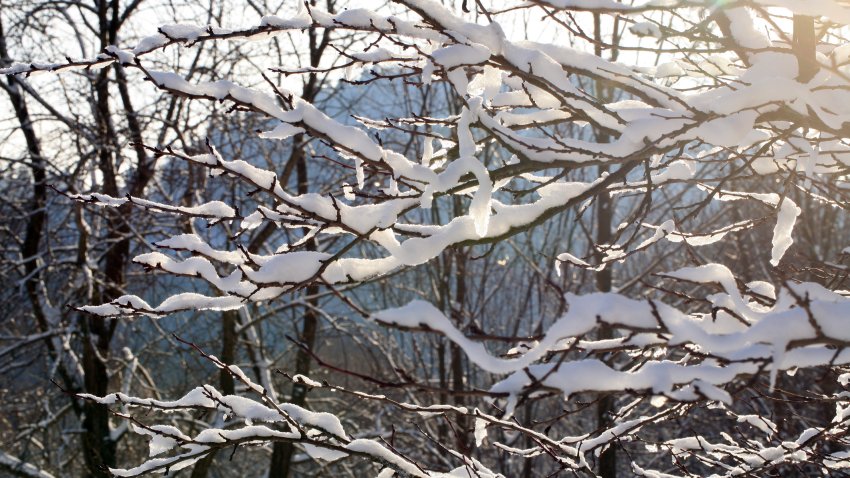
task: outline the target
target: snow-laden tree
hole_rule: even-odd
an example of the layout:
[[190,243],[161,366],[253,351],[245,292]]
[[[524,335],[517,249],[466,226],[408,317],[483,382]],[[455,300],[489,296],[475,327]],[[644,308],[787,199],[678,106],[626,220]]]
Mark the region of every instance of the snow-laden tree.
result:
[[[542,0],[514,4],[465,2],[457,10],[430,0],[401,0],[374,12],[366,4],[333,14],[309,3],[293,15],[267,17],[238,31],[211,25],[166,25],[134,46],[113,45],[95,58],[44,64],[16,64],[1,71],[10,76],[117,65],[140,74],[157,89],[179,97],[222,103],[266,118],[256,142],[314,137],[322,146],[308,152],[312,161],[351,172],[352,180],[321,193],[289,188],[276,172],[231,155],[210,139],[203,154],[141,143],[146,153],[205,167],[216,181],[236,181],[251,190],[252,209],[221,201],[179,205],[140,197],[64,191],[74,201],[202,220],[230,237],[228,249],[215,248],[198,234],[177,234],[155,243],[162,251],[139,254],[132,261],[148,270],[201,281],[160,301],[128,294],[102,304],[74,304],[81,312],[123,321],[132,316],[160,317],[180,311],[227,311],[286,298],[306,288],[329,291],[374,326],[445,336],[475,367],[495,378],[485,389],[471,389],[466,403],[410,403],[387,394],[291,375],[295,385],[345,396],[351,407],[386,407],[401,419],[365,436],[328,411],[281,401],[270,387],[268,370],[254,377],[199,348],[198,352],[239,383],[245,394],[228,394],[203,384],[179,397],[159,399],[120,392],[83,398],[109,406],[138,433],[150,437],[150,459],[132,468],[111,470],[119,477],[183,469],[215,451],[274,442],[296,443],[317,461],[371,461],[381,476],[495,476],[528,459],[540,470],[592,475],[604,450],[623,449],[622,468],[641,476],[764,475],[775,471],[808,474],[837,473],[850,465],[847,431],[850,303],[839,249],[794,251],[795,227],[800,217],[831,217],[835,224],[815,224],[809,235],[830,236],[845,224],[850,106],[849,8],[839,1],[684,1]],[[609,292],[565,293],[560,315],[538,318],[539,330],[506,338],[420,299],[383,311],[349,291],[356,285],[376,281],[466,247],[484,254],[520,235],[543,241],[537,230],[563,217],[584,228],[589,211],[620,224],[607,234],[586,233],[592,244],[549,238],[557,253],[531,261],[562,274],[635,266],[655,273],[635,275]],[[276,64],[271,71],[293,77],[330,72],[368,94],[377,82],[397,82],[417,89],[445,83],[458,110],[426,115],[412,106],[404,117],[372,108],[343,122],[272,79],[260,87],[241,86],[239,77],[211,82],[189,80],[179,71],[160,71],[152,60],[161,52],[218,42],[265,41],[292,31],[329,43],[337,56],[304,68]],[[395,442],[395,426],[427,418],[446,420],[455,439],[429,436],[446,461],[429,460],[407,442]],[[195,435],[155,421],[149,411],[212,410],[226,418]],[[561,434],[557,425],[603,397],[616,406],[577,434]],[[248,249],[246,239],[271,224],[292,232],[270,254]],[[417,385],[415,376],[394,382],[360,376],[378,389]],[[548,404],[540,417],[517,412],[535,401]],[[773,401],[800,404],[785,414],[774,413]],[[520,293],[508,285],[491,292],[509,300]]]

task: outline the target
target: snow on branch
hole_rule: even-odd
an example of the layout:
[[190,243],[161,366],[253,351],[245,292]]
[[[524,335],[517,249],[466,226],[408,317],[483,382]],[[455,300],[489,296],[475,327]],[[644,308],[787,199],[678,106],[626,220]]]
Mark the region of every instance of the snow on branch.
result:
[[[22,75],[122,65],[159,91],[193,101],[217,102],[262,120],[256,141],[292,143],[312,161],[349,175],[329,189],[306,192],[274,165],[265,165],[208,141],[200,154],[165,145],[143,145],[152,156],[181,161],[250,192],[241,198],[186,205],[132,196],[112,197],[96,191],[65,194],[78,203],[114,208],[132,207],[208,224],[218,242],[191,232],[169,236],[132,260],[146,270],[194,280],[176,282],[192,289],[157,298],[128,294],[103,304],[75,305],[77,310],[105,317],[162,316],[181,311],[237,309],[310,288],[363,284],[467,248],[504,244],[560,217],[593,236],[582,220],[589,209],[607,207],[623,223],[604,240],[557,242],[566,249],[530,262],[555,264],[558,271],[606,272],[622,263],[648,265],[646,252],[668,247],[692,266],[629,281],[645,289],[563,294],[564,310],[554,319],[539,317],[537,338],[510,337],[512,349],[499,351],[456,310],[438,310],[434,298],[371,313],[374,322],[412,332],[439,334],[458,347],[492,381],[488,389],[475,391],[495,412],[448,403],[420,405],[296,376],[292,380],[412,414],[454,414],[470,422],[477,448],[488,442],[502,452],[524,458],[546,455],[562,469],[590,469],[606,448],[643,440],[648,450],[729,476],[757,474],[779,464],[811,462],[825,470],[849,467],[847,374],[836,392],[818,398],[835,403],[836,415],[792,438],[780,438],[782,423],[734,410],[743,383],[768,376],[767,394],[778,389],[782,375],[813,367],[843,373],[850,362],[850,296],[839,287],[848,269],[839,263],[834,278],[816,268],[791,267],[799,224],[822,207],[846,214],[850,149],[850,55],[843,25],[850,23],[849,7],[833,1],[643,2],[544,0],[481,13],[479,21],[432,0],[399,0],[403,14],[354,8],[335,14],[307,5],[289,17],[265,16],[258,25],[232,30],[211,26],[167,25],[132,48],[111,47],[91,60],[11,65],[0,74]],[[229,419],[228,427],[209,427],[192,436],[171,426],[152,424],[128,412],[115,412],[149,438],[151,458],[134,468],[111,471],[118,476],[180,470],[218,449],[276,441],[297,442],[315,459],[330,461],[359,457],[407,476],[449,476],[416,461],[382,437],[358,438],[336,416],[277,401],[237,367],[200,352],[257,396],[257,400],[223,393],[206,384],[171,402],[120,393],[84,399],[128,409],[217,411]],[[310,67],[282,65],[263,72],[264,84],[241,85],[239,79],[204,81],[156,68],[155,53],[171,48],[190,49],[214,41],[263,40],[304,30],[326,32],[339,57]],[[416,107],[395,117],[379,108],[340,115],[277,84],[264,73],[304,78],[321,74],[367,96],[377,84],[397,82],[408,88],[442,87],[451,104],[423,115]],[[607,424],[578,435],[556,437],[513,419],[524,404],[554,396],[566,400],[615,394],[622,405]],[[700,408],[758,433],[760,439],[708,438],[684,429],[680,438],[655,440],[648,430]],[[816,16],[821,33],[812,78],[805,77],[793,31],[784,31],[788,16]],[[568,32],[561,42],[529,41],[499,21],[528,8]],[[736,267],[711,258],[724,243],[738,249],[745,236],[755,241],[743,261],[759,262],[766,282],[746,280]],[[250,250],[245,239],[265,227],[288,232],[266,251]],[[479,476],[497,476],[467,450],[445,448],[451,457]],[[588,35],[574,18],[608,21],[616,31]],[[634,463],[631,471],[642,476],[674,476]],[[642,63],[647,50],[660,60],[654,65]],[[661,252],[653,267],[674,262]],[[772,224],[769,241],[755,235]],[[414,379],[392,384],[413,389]]]

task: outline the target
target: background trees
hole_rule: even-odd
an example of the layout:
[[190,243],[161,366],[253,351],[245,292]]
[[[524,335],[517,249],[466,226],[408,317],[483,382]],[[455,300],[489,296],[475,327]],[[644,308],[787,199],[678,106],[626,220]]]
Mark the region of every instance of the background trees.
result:
[[[656,476],[840,472],[846,461],[846,275],[840,240],[846,203],[846,7],[840,3],[802,4],[777,1],[702,3],[536,2],[515,6],[406,0],[378,7],[312,2],[290,9],[247,2],[214,2],[202,10],[143,2],[22,3],[0,14],[6,94],[14,112],[4,150],[5,272],[2,372],[9,380],[2,467],[15,473],[134,475],[153,471],[209,476],[369,473],[541,476],[557,473]],[[156,33],[134,26],[140,12],[164,25]],[[12,63],[42,53],[50,63]],[[67,38],[77,40],[80,54],[69,55]],[[18,397],[40,407],[11,407]],[[251,17],[234,23],[234,10]]]

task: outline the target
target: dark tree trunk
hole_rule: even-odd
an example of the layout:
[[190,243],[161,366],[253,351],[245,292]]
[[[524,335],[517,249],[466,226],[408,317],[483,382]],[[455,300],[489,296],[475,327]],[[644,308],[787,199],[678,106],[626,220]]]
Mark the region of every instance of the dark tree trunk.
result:
[[[596,208],[597,235],[596,240],[597,244],[610,242],[612,235],[611,226],[612,222],[611,197],[607,194],[602,192],[597,199]],[[617,476],[617,467],[616,447],[612,444],[609,448],[602,453],[599,459],[599,475],[603,478],[613,478]],[[611,423],[611,416],[614,411],[614,398],[610,393],[600,397],[597,407],[597,428],[608,427]],[[612,287],[612,273],[610,267],[606,268],[596,273],[596,289],[600,292],[610,292]],[[613,337],[613,332],[608,325],[599,327],[598,340],[605,340]],[[600,167],[600,175],[608,168]]]
[[[88,315],[81,317],[83,348],[84,389],[97,397],[108,394],[108,370],[107,363],[110,353],[110,344],[118,322],[97,316]],[[103,177],[102,190],[105,194],[115,197],[121,196],[114,166],[115,153],[118,149],[116,129],[112,122],[109,86],[109,69],[104,69],[98,74],[94,83],[95,101],[95,115],[98,133],[96,146],[99,169]],[[105,284],[97,299],[102,302],[108,302],[122,295],[125,282],[125,270],[130,253],[130,228],[125,218],[131,215],[131,204],[125,204],[116,211],[111,211],[107,218],[107,243],[111,245],[104,255],[103,271]],[[110,476],[106,468],[116,465],[116,440],[110,435],[109,411],[106,406],[87,401],[83,404],[84,416],[83,454],[90,476],[105,477]],[[103,48],[115,42],[120,23],[118,2],[99,0],[97,4],[101,44]],[[120,65],[115,65],[116,78],[128,124],[128,134],[133,141],[140,143],[142,138],[140,126],[127,89],[126,78]],[[141,145],[134,147],[137,157],[137,167],[130,183],[130,194],[141,195],[153,174],[152,160],[148,160]]]
[[[466,275],[466,257],[460,249],[455,254],[455,299],[459,307],[453,311],[455,325],[460,328],[463,324],[463,309],[466,303],[467,296]],[[451,359],[452,387],[455,392],[461,392],[464,388],[464,360],[465,354],[457,344],[451,343]],[[469,427],[469,422],[466,416],[459,416],[456,426],[456,441],[458,451],[466,455],[471,454],[471,447],[468,433]],[[460,394],[456,394],[454,400],[456,406],[461,407],[465,406],[464,397]]]
[[[291,462],[295,449],[292,442],[276,442],[273,447],[273,451],[269,471],[269,478],[286,478],[290,476],[291,470]],[[311,350],[315,347],[318,325],[318,318],[314,308],[318,306],[318,301],[314,298],[308,298],[308,306],[305,310],[299,340],[304,346]],[[299,153],[296,164],[297,188],[299,194],[304,194],[308,192],[309,179],[306,159],[303,152]],[[308,375],[310,370],[311,358],[307,352],[299,348],[296,353],[295,368],[295,374]],[[303,407],[306,405],[307,388],[301,383],[293,385],[290,403]],[[309,285],[304,292],[309,297],[314,297],[318,292],[318,285]],[[305,245],[307,250],[315,251],[317,247],[315,240],[311,238]]]
[[[234,310],[223,311],[221,316],[222,320],[222,346],[220,360],[226,364],[234,364],[236,356],[236,325],[238,317],[238,312]],[[199,461],[194,467],[192,471],[191,478],[202,478],[207,476],[212,466],[217,450],[210,453]],[[219,385],[221,393],[225,395],[231,395],[235,394],[235,382],[233,376],[227,370],[221,369],[219,373]]]
[[818,66],[816,56],[817,38],[814,26],[814,18],[808,16],[794,15],[793,20],[793,49],[798,61],[798,81],[803,82],[807,82],[811,80],[817,72]]
[[[293,154],[284,171],[283,177],[288,178],[293,167],[296,169],[297,189],[299,194],[309,193],[309,184],[308,169],[302,143],[302,135],[297,135],[293,142]],[[291,471],[291,461],[295,448],[292,442],[278,442],[274,444],[269,471],[269,478],[289,478]],[[314,349],[318,327],[318,316],[313,308],[318,306],[317,299],[308,299],[308,306],[305,310],[299,341],[309,349]],[[311,67],[318,67],[324,52],[330,43],[330,29],[326,29],[320,37],[315,30],[309,29],[308,34],[310,61]],[[321,78],[315,74],[309,74],[302,93],[303,100],[313,102],[321,89]],[[308,376],[312,359],[305,350],[297,349],[296,355],[295,373]],[[303,407],[306,403],[307,389],[303,384],[294,384],[290,403]],[[318,285],[309,285],[304,292],[309,298],[318,294]],[[311,239],[305,245],[308,250],[316,250],[317,246],[315,240]],[[326,6],[327,12],[334,12],[334,0],[327,0]],[[316,6],[316,0],[310,0],[310,4]]]
[[[596,237],[594,241],[597,244],[610,244],[612,239],[612,201],[610,195],[606,193],[600,193],[596,200]],[[613,443],[599,456],[599,475],[603,478],[615,478],[617,474],[617,460],[616,447]],[[612,423],[611,416],[614,412],[614,397],[609,394],[600,397],[597,406],[597,413],[596,420],[598,429],[607,428]],[[597,291],[602,292],[610,292],[612,288],[612,273],[610,265],[596,272],[595,282]],[[602,56],[601,44],[602,40],[600,14],[594,14],[594,33],[597,45],[594,53],[598,56]],[[610,100],[606,86],[602,81],[597,81],[594,86],[596,95],[600,102],[604,103]],[[613,332],[610,326],[604,325],[599,328],[597,339],[602,340],[613,338]],[[606,143],[611,140],[606,132],[597,131],[596,136],[598,143]],[[599,166],[599,177],[608,172],[607,166]],[[601,260],[605,255],[599,252],[596,259]],[[617,25],[613,28],[616,33]],[[616,51],[611,54],[616,56]]]
[[[29,212],[24,240],[21,249],[21,256],[24,266],[26,293],[32,305],[37,324],[41,332],[46,332],[49,328],[49,324],[40,305],[37,288],[40,280],[38,269],[38,253],[42,232],[46,219],[46,184],[45,163],[41,152],[40,143],[36,135],[23,93],[15,76],[8,75],[6,89],[25,140],[30,160],[30,168],[32,175],[32,195],[28,208]],[[0,67],[5,67],[11,64],[6,44],[2,22],[0,18]],[[46,344],[50,351],[54,353],[52,341],[47,340]]]

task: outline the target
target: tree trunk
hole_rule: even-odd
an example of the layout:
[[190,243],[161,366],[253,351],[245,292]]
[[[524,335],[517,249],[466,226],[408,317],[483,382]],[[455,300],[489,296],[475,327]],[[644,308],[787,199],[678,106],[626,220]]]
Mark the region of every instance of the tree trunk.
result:
[[[606,244],[610,242],[612,236],[611,225],[612,221],[611,198],[607,193],[603,193],[598,196],[596,204],[596,222],[597,229],[596,244]],[[613,444],[601,454],[599,461],[599,475],[603,478],[613,478],[617,476],[616,459],[616,448]],[[597,428],[601,429],[611,424],[611,415],[614,411],[614,398],[610,393],[600,397],[597,407]],[[606,268],[596,273],[596,289],[600,292],[610,292],[612,287],[612,273],[610,267]],[[613,332],[608,325],[599,327],[598,340],[605,340],[613,337]],[[608,168],[600,166],[600,175]]]
[[[220,360],[226,364],[231,364],[235,362],[236,354],[236,325],[238,317],[238,312],[234,310],[222,311],[222,348]],[[192,471],[191,478],[203,478],[207,476],[215,458],[217,451],[213,451],[198,462],[194,467]],[[222,394],[227,395],[231,395],[235,394],[235,382],[233,377],[226,369],[221,369],[219,375],[219,386]]]
[[817,38],[814,27],[814,17],[799,15],[794,15],[793,20],[793,49],[798,61],[798,75],[797,80],[804,83],[810,81],[817,72],[818,68],[816,57]]
[[[41,332],[46,332],[50,328],[39,302],[37,288],[40,277],[38,270],[38,253],[42,232],[46,219],[46,178],[44,160],[41,152],[40,143],[35,133],[25,99],[18,84],[18,80],[13,74],[6,77],[8,85],[5,89],[9,97],[25,140],[30,160],[30,168],[32,175],[32,195],[28,209],[29,213],[24,240],[21,249],[21,258],[23,263],[26,280],[25,287],[28,298],[32,305],[37,324]],[[0,67],[5,67],[11,64],[6,45],[5,36],[1,18],[0,21]],[[54,353],[53,342],[49,338],[46,343],[49,350]]]
[[[269,478],[288,478],[291,471],[291,461],[295,446],[290,442],[276,442],[274,446],[269,471]],[[302,135],[297,135],[293,140],[294,156],[286,166],[296,168],[298,194],[305,194],[309,192],[309,184],[308,169],[302,143]],[[318,318],[314,309],[318,304],[317,299],[308,299],[308,306],[305,311],[299,341],[310,350],[314,348],[318,326]],[[310,63],[311,67],[318,67],[324,52],[330,43],[330,29],[326,29],[320,38],[314,29],[309,29],[308,36]],[[316,98],[321,87],[321,79],[313,72],[308,76],[301,95],[304,100],[311,102]],[[308,376],[312,359],[305,351],[299,348],[296,353],[295,373]],[[294,384],[290,403],[303,407],[306,402],[307,388],[302,384]],[[307,297],[313,297],[319,292],[318,286],[310,284],[305,291]],[[314,251],[318,248],[315,239],[310,239],[305,245],[307,250]],[[333,13],[335,9],[334,0],[326,0],[326,11]],[[310,0],[311,5],[316,6],[318,0]],[[289,172],[283,175],[288,178]]]
[[[610,195],[605,192],[601,192],[596,199],[596,237],[594,241],[597,244],[610,244],[612,237],[612,203]],[[599,457],[599,475],[603,478],[615,478],[617,474],[617,464],[616,447],[612,443]],[[614,411],[614,398],[610,393],[600,396],[597,406],[596,424],[598,429],[607,428],[611,423],[611,416]],[[612,288],[612,272],[610,265],[596,273],[595,281],[597,292],[610,292]],[[594,34],[596,42],[595,55],[602,57],[601,43],[602,39],[600,14],[594,14]],[[602,81],[596,81],[594,86],[596,96],[602,104],[609,101],[606,87]],[[613,337],[613,332],[609,325],[604,325],[599,328],[597,340],[605,340]],[[597,131],[596,138],[598,143],[606,143],[610,141],[610,137],[605,132]],[[608,166],[599,166],[599,177],[608,172]],[[600,261],[605,255],[598,251],[596,260]],[[616,33],[617,25],[613,28]]]
[[[455,297],[457,304],[457,308],[452,308],[455,325],[460,328],[463,324],[463,312],[466,302],[467,291],[466,282],[466,257],[462,250],[455,250]],[[465,354],[457,344],[451,343],[451,360],[452,386],[454,391],[458,392],[464,389],[464,360]],[[470,441],[468,436],[469,422],[467,416],[459,416],[457,420],[456,438],[457,450],[465,455],[469,455],[471,451]],[[463,395],[456,394],[454,398],[455,406],[462,407],[466,405]]]
[[[295,449],[292,442],[278,442],[274,444],[269,473],[269,478],[285,478],[290,477],[292,456]],[[315,347],[318,325],[318,318],[314,308],[318,306],[318,300],[314,298],[308,298],[308,305],[303,316],[302,329],[298,340],[306,347],[311,350]],[[296,166],[296,171],[298,184],[297,189],[299,194],[307,194],[309,182],[306,160],[302,152]],[[310,374],[311,358],[307,352],[299,348],[296,353],[295,374],[306,375]],[[293,385],[290,403],[303,407],[306,405],[307,387],[299,383]],[[318,286],[312,284],[307,287],[305,292],[308,297],[314,297],[319,291]],[[317,242],[311,238],[305,245],[307,250],[313,251],[317,250]]]

